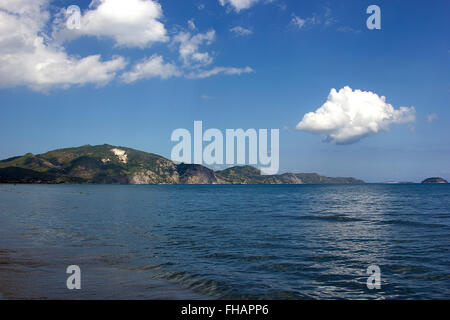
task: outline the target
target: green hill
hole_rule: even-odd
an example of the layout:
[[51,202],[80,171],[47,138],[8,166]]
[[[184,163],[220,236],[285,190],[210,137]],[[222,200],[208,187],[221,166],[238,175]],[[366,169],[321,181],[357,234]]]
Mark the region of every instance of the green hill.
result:
[[0,183],[81,183],[104,184],[342,184],[349,184],[364,183],[363,181],[352,178],[334,178],[324,177],[314,173],[310,174],[294,174],[290,173],[270,176],[262,175],[259,169],[249,166],[234,167],[219,171],[214,171],[201,165],[189,164],[177,164],[161,156],[125,147],[121,147],[105,144],[96,146],[86,145],[79,147],[54,150],[43,154],[35,155],[28,153],[23,156],[15,157],[0,161]]
[[422,184],[447,184],[448,182],[442,178],[438,177],[431,177],[433,178],[424,179],[426,180],[422,181]]
[[250,166],[244,166],[240,167],[234,167],[215,172],[218,179],[224,183],[239,184],[362,184],[364,181],[352,178],[333,178],[321,176],[315,173],[287,173],[279,175],[261,175],[260,170]]

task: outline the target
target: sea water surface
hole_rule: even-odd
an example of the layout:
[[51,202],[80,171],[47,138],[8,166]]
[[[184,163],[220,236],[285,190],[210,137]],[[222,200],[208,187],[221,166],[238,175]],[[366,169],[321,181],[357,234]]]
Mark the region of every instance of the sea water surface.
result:
[[[111,185],[0,185],[0,298],[12,299],[299,299],[450,299],[450,185],[366,185],[153,186]],[[66,286],[66,267],[77,264],[81,269],[81,290],[68,290]],[[377,264],[381,271],[381,290],[367,289],[367,267]]]

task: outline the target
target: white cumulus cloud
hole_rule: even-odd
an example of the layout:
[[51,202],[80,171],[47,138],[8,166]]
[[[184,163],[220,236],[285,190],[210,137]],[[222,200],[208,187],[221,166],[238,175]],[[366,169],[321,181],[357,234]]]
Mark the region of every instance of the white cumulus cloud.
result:
[[1,0],[0,5],[0,87],[27,86],[35,90],[46,91],[52,87],[68,87],[72,85],[80,85],[88,83],[92,83],[100,85],[105,84],[114,78],[117,72],[126,67],[125,59],[118,56],[108,61],[102,61],[101,55],[92,55],[85,57],[71,56],[66,53],[65,49],[52,42],[52,39],[45,34],[44,30],[50,18],[50,14],[48,10],[48,1],[42,0],[27,1],[23,0]]
[[169,39],[164,24],[160,21],[163,17],[163,12],[160,4],[154,0],[93,0],[81,17],[81,23],[79,29],[68,30],[65,26],[65,19],[61,19],[58,29],[55,33],[55,37],[65,39],[70,39],[79,36],[90,36],[112,38],[118,46],[144,48],[156,42],[167,42]]
[[415,111],[414,107],[402,107],[395,109],[392,105],[387,103],[384,96],[379,96],[372,92],[357,90],[353,90],[347,86],[338,91],[333,88],[330,92],[327,101],[316,111],[305,114],[302,120],[297,124],[296,129],[317,134],[323,137],[324,141],[331,142],[338,144],[348,144],[357,142],[366,136],[380,132],[389,130],[389,125],[397,123],[407,123],[415,121]]

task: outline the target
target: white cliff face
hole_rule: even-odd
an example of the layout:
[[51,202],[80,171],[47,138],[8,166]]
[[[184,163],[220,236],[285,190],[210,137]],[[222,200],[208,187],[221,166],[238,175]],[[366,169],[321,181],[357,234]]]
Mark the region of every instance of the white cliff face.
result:
[[114,148],[110,150],[112,152],[117,156],[120,161],[126,164],[128,160],[127,157],[126,151],[121,149],[115,148]]

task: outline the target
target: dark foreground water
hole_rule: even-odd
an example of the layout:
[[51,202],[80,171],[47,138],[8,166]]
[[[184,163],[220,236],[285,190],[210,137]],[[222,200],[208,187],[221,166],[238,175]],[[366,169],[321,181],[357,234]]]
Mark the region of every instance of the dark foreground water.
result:
[[[34,298],[91,299],[143,298],[147,299],[246,298],[288,299],[352,298],[421,299],[450,299],[450,185],[396,185],[320,186],[316,185],[284,186],[147,186],[91,185],[0,185],[0,299]],[[82,290],[71,291],[66,288],[66,268],[70,265],[79,265],[82,273]],[[381,290],[369,290],[366,285],[368,265],[378,265],[381,270]]]

